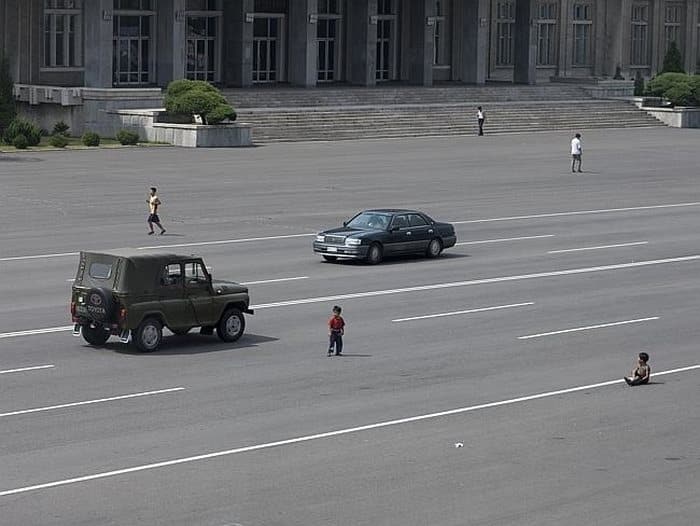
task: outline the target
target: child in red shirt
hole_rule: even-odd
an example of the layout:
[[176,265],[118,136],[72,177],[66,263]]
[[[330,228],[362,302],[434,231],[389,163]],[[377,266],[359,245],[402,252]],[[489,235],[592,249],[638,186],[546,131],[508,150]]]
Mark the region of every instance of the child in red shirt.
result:
[[328,320],[329,336],[329,343],[328,354],[329,358],[333,353],[334,348],[335,350],[335,356],[341,356],[343,345],[343,338],[345,323],[344,319],[341,316],[341,307],[337,305],[332,308],[333,316]]

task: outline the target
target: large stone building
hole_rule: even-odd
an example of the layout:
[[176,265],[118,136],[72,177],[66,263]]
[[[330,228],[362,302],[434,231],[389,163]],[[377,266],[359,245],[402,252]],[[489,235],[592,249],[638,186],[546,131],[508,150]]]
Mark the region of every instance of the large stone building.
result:
[[659,70],[670,42],[678,43],[687,72],[700,72],[699,30],[700,24],[700,0],[0,0],[0,43],[11,61],[16,83],[27,85],[105,88],[138,88],[162,86],[177,78],[204,79],[232,87],[282,83],[299,86],[340,83],[368,86],[394,81],[426,86],[445,81],[480,83],[493,80],[533,83],[554,77],[612,77],[618,69],[628,79],[638,71],[648,77]]

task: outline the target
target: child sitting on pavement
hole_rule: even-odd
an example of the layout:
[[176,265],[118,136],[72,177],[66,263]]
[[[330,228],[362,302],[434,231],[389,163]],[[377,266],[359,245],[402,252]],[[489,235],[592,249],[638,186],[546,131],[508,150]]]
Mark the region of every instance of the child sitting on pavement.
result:
[[646,352],[640,352],[637,365],[635,367],[631,372],[629,376],[623,378],[629,386],[635,386],[649,383],[651,368],[648,364],[649,356]]

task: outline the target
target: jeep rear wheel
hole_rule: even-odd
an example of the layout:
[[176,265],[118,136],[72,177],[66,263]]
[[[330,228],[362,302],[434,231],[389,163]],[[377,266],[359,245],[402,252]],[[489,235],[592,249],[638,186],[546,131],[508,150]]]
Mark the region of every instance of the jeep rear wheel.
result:
[[225,342],[233,342],[239,339],[242,335],[245,329],[245,319],[242,312],[239,309],[231,308],[224,313],[216,328],[218,337]]
[[103,326],[99,325],[92,326],[88,324],[81,326],[81,333],[85,341],[89,344],[93,346],[101,346],[105,344],[110,336],[110,332],[106,330]]
[[143,352],[152,352],[157,350],[161,343],[163,338],[162,331],[162,324],[157,318],[148,318],[142,322],[135,331],[133,342],[137,349]]

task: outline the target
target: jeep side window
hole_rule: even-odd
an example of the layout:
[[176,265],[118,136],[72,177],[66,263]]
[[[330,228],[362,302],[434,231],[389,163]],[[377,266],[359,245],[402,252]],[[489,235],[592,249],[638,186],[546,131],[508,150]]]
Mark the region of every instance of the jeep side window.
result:
[[167,287],[174,286],[178,286],[182,284],[182,274],[181,265],[178,263],[166,265],[163,269],[163,272],[160,280],[160,284]]
[[185,273],[186,283],[189,285],[195,285],[209,282],[208,280],[207,274],[201,262],[187,262],[185,265]]

